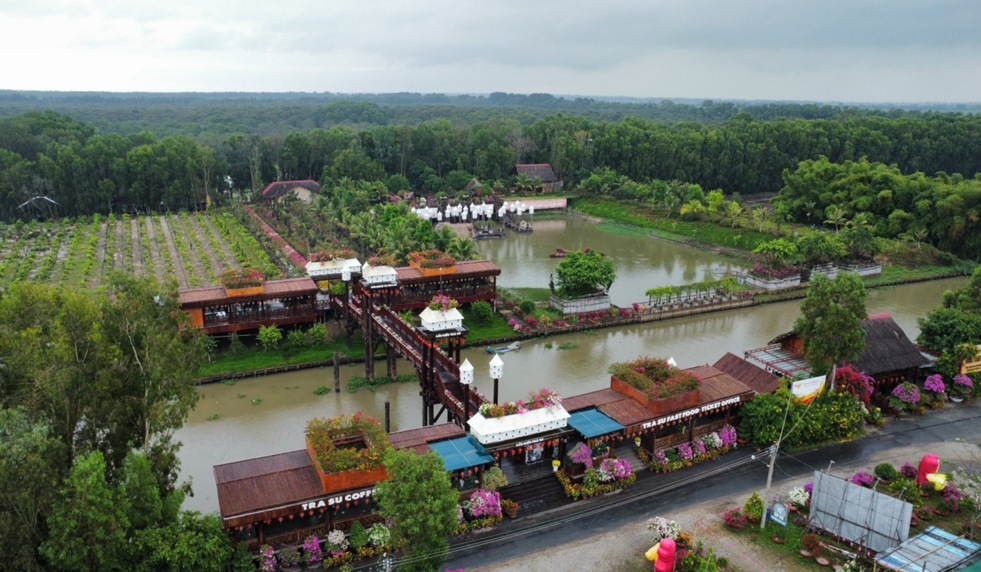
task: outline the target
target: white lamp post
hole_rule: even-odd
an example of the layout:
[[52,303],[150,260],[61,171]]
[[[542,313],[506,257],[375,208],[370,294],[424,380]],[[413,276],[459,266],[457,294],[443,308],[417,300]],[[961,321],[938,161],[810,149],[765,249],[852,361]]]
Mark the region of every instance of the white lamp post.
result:
[[464,420],[465,422],[469,420],[470,387],[474,380],[474,368],[467,358],[459,368],[460,383],[464,386]]
[[495,354],[489,365],[490,375],[494,382],[494,389],[493,400],[495,405],[498,404],[498,384],[503,375],[503,369],[504,363],[499,354]]

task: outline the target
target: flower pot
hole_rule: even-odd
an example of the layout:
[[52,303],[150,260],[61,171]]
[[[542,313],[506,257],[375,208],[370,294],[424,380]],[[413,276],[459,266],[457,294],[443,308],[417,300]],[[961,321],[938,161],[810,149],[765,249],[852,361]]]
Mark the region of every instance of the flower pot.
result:
[[746,520],[752,524],[759,524],[761,519],[762,518],[746,518],[748,519]]
[[937,509],[934,513],[941,517],[945,517],[949,516],[950,512],[949,510],[945,510]]
[[742,446],[744,446],[748,444],[748,440],[744,439],[737,438],[737,445]]
[[787,539],[776,536],[772,536],[771,539],[774,543],[779,544],[783,544],[787,541],[785,540]]
[[799,554],[803,557],[808,559],[813,558],[814,554],[812,552],[802,548],[800,549],[799,550]]
[[949,396],[950,401],[956,403],[960,403],[964,401],[964,399],[960,397]]
[[822,555],[817,555],[814,559],[817,564],[821,566],[830,566],[831,562],[830,559]]

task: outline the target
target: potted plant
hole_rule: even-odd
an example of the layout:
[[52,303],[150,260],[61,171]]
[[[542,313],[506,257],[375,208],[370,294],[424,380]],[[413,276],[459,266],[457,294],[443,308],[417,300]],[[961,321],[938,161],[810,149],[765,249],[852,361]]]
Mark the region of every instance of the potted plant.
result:
[[278,558],[280,566],[285,570],[290,571],[298,571],[300,568],[300,553],[297,546],[290,544],[280,548]]
[[940,517],[944,517],[949,516],[950,512],[950,507],[946,500],[942,500],[937,506],[934,512]]
[[973,382],[969,376],[963,374],[959,374],[953,377],[953,382],[950,386],[949,397],[952,402],[958,403],[962,402],[965,398],[970,397],[973,387]]
[[259,572],[276,572],[277,567],[276,556],[273,548],[269,544],[261,546],[259,556]]
[[812,558],[819,551],[821,543],[816,533],[807,533],[802,536],[801,543],[801,548],[799,551],[800,555],[806,558]]
[[501,508],[504,515],[511,519],[515,518],[518,510],[518,503],[512,500],[508,499],[502,499],[500,505],[501,503]]
[[716,560],[716,564],[720,572],[729,572],[729,564],[727,558],[723,557],[718,557]]
[[732,507],[724,511],[723,518],[725,524],[734,529],[742,529],[745,525],[745,516],[742,512],[742,508],[737,506],[738,507]]
[[882,484],[888,484],[898,476],[898,472],[894,466],[890,463],[886,462],[885,463],[881,463],[874,468],[874,475],[879,479]]
[[934,374],[927,377],[924,382],[924,388],[929,394],[931,398],[931,408],[937,410],[942,409],[946,398],[945,392],[946,388],[944,383],[940,374]]
[[746,501],[743,507],[743,513],[748,521],[751,523],[759,523],[763,516],[764,506],[762,499],[755,491]]
[[900,412],[905,411],[910,411],[914,409],[919,401],[920,397],[919,390],[916,385],[904,381],[894,388],[889,398],[889,404],[896,410]]
[[306,537],[303,546],[304,560],[306,564],[316,564],[322,561],[323,557],[319,539],[316,535]]
[[771,537],[772,541],[777,544],[784,544],[786,541],[785,531],[781,530],[776,531]]
[[690,534],[686,532],[681,532],[675,537],[676,547],[679,549],[684,549],[692,546],[692,539]]
[[831,560],[825,555],[818,553],[814,558],[815,562],[819,565],[825,567],[829,566],[831,564]]

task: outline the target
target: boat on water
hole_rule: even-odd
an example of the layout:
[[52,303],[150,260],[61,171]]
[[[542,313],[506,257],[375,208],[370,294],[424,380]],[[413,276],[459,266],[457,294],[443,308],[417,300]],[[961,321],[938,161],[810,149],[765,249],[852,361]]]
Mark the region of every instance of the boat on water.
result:
[[487,345],[486,352],[490,354],[497,354],[506,353],[512,351],[519,350],[521,347],[520,343],[515,342],[510,345],[498,348],[493,348]]

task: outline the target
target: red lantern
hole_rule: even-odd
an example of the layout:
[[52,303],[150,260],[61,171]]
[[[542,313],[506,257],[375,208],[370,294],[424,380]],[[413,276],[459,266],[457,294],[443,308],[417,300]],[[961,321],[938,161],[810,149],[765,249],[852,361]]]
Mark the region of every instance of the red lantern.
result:
[[354,503],[356,505],[360,504],[359,503],[359,500],[355,500]]
[[471,476],[472,475],[472,471],[470,470],[467,471],[467,476]]
[[282,517],[278,517],[278,520],[281,524],[284,520],[284,518]]
[[288,515],[289,520],[292,521],[294,519],[294,515],[293,514],[289,514],[291,515]]
[[345,504],[345,508],[350,508],[351,503],[350,502],[346,502]]
[[323,514],[325,511],[324,507],[319,509],[320,514]]

